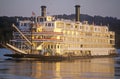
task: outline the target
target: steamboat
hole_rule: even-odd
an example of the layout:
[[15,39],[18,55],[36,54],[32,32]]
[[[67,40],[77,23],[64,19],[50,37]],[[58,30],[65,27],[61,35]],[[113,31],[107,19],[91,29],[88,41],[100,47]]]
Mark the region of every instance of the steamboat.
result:
[[13,54],[7,54],[3,55],[6,56],[19,59],[25,58],[29,59],[48,60],[59,60],[72,59],[81,58],[98,57],[102,57],[107,56],[116,55],[116,49],[114,48],[115,42],[115,33],[109,30],[108,26],[97,25],[91,24],[90,26],[87,21],[81,22],[80,21],[80,5],[76,5],[75,8],[75,20],[57,19],[56,17],[52,16],[47,16],[46,13],[46,6],[41,6],[41,16],[33,17],[33,20],[26,20],[20,21],[18,22],[18,26],[12,25],[16,30],[16,32],[13,32],[13,38],[11,41],[11,43],[8,43],[4,44],[4,48],[5,47],[12,50],[13,52]]

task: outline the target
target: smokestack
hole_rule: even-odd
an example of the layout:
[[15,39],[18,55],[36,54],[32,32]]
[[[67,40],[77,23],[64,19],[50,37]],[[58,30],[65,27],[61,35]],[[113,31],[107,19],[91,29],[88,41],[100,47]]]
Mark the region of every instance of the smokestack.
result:
[[76,19],[74,20],[79,21],[80,21],[80,5],[76,5],[75,8],[75,17]]
[[45,17],[46,15],[46,6],[41,6],[41,16]]

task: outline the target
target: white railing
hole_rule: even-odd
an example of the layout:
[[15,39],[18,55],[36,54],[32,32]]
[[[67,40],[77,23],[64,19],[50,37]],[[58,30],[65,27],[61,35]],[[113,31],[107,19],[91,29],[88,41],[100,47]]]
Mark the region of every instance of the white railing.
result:
[[27,42],[31,45],[32,45],[31,41],[27,40],[29,39],[17,28],[14,24],[12,26],[18,31]]

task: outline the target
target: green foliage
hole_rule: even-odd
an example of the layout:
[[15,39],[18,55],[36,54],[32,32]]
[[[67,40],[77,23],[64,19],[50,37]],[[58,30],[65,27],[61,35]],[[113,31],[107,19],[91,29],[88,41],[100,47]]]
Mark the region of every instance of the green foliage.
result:
[[[95,16],[90,16],[86,14],[80,14],[80,20],[81,22],[86,21],[88,21],[89,24],[93,24],[94,23],[96,25],[109,25],[109,27],[111,31],[115,31],[116,35],[116,48],[120,48],[120,19],[115,18],[111,17],[107,17]],[[31,17],[20,17],[14,16],[16,17],[9,17],[4,16],[0,17],[0,41],[10,41],[8,40],[12,39],[12,33],[14,29],[10,26],[14,23],[15,25],[19,25],[17,23],[17,19],[22,20],[31,20]],[[54,15],[56,18],[67,19],[75,20],[75,14],[68,15],[64,14],[62,15]]]

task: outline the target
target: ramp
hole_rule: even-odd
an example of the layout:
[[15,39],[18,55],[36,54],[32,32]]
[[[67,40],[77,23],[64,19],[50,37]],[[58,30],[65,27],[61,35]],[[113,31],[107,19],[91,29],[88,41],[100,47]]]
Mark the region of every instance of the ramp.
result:
[[6,46],[5,47],[10,49],[11,50],[15,51],[16,53],[27,54],[25,51],[21,50],[18,48],[10,44],[6,43]]

